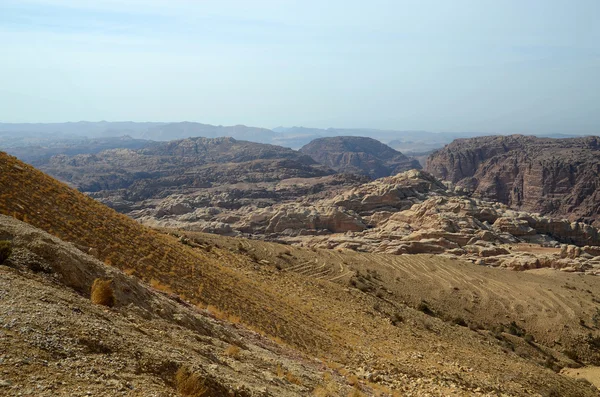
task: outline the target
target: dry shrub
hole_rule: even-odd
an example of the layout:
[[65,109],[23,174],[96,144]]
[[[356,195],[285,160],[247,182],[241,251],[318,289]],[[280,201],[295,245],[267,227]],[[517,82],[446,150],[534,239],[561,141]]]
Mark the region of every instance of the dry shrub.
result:
[[153,278],[150,281],[150,286],[155,289],[166,293],[173,293],[173,290],[168,285],[164,284],[163,285],[160,281]]
[[0,240],[0,264],[4,263],[4,262],[11,254],[12,253],[11,242],[2,240],[1,242]]
[[237,359],[240,357],[240,348],[237,346],[233,345],[229,345],[227,349],[225,350],[224,354],[230,357]]
[[302,384],[301,380],[290,372],[287,372],[285,375],[285,379],[289,382],[297,385],[301,385]]
[[237,324],[241,322],[241,317],[234,315],[229,315],[228,317],[228,321],[234,324]]
[[279,363],[276,368],[276,374],[279,378],[283,378],[283,377],[285,373],[283,369]]
[[187,367],[183,366],[177,370],[175,377],[175,382],[177,390],[182,396],[189,397],[202,397],[207,396],[208,389],[205,384],[201,376],[197,374],[192,372],[191,372]]
[[318,386],[313,390],[312,394],[316,397],[336,397],[340,396],[339,386],[332,380],[330,375],[326,382]]
[[290,372],[289,371],[285,371],[279,363],[276,368],[276,375],[280,378],[284,378],[289,382],[297,385],[301,385],[302,384],[301,380]]
[[228,314],[222,311],[215,306],[211,305],[207,305],[207,311],[215,318],[220,320],[224,320],[228,318]]
[[123,272],[128,275],[133,275],[136,271],[136,269],[132,268],[127,268],[123,269]]
[[111,286],[112,280],[105,280],[98,278],[94,280],[91,289],[91,299],[92,303],[102,305],[109,307],[113,307],[115,304],[115,297]]

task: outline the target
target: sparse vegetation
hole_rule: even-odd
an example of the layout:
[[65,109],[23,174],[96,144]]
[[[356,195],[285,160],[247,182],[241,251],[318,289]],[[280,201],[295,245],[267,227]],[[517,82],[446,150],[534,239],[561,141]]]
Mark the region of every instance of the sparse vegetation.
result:
[[113,280],[105,280],[98,278],[94,280],[91,289],[91,299],[92,303],[109,307],[113,307],[115,304],[115,298],[113,290],[111,284]]
[[239,359],[240,357],[240,353],[241,349],[238,346],[234,345],[229,345],[225,351],[224,354],[235,359]]
[[207,396],[208,389],[206,386],[202,377],[196,373],[193,373],[187,366],[182,366],[177,370],[175,377],[175,383],[177,391],[183,396],[188,397],[203,397]]
[[293,384],[299,385],[303,384],[299,378],[289,371],[285,370],[279,363],[276,368],[276,374],[279,378],[283,378],[287,380],[289,382]]
[[513,321],[509,324],[508,329],[508,333],[510,333],[512,335],[521,337],[525,336],[526,333],[525,330],[515,323],[515,321]]
[[392,324],[394,325],[398,325],[404,322],[404,318],[401,314],[400,312],[395,312],[392,317]]
[[[241,256],[229,251],[214,249],[210,252],[195,246],[194,240],[186,236],[189,244],[182,244],[174,235],[167,235],[146,227],[56,180],[19,162],[16,158],[0,152],[0,213],[20,218],[37,227],[66,241],[91,248],[91,253],[106,264],[133,273],[143,281],[164,292],[184,296],[193,304],[203,303],[217,307],[229,316],[239,316],[244,324],[252,325],[267,333],[281,338],[290,345],[313,351],[325,351],[330,342],[321,325],[315,329],[315,324],[305,327],[299,333],[297,321],[299,310],[282,299],[270,288],[254,283],[226,267],[246,261],[247,255]],[[28,172],[11,172],[14,166],[24,167]],[[197,287],[201,284],[211,286],[197,293]],[[264,311],[264,302],[268,302],[274,310]],[[36,186],[29,190],[23,186]]]
[[579,357],[576,351],[571,349],[569,349],[564,351],[563,350],[563,354],[570,359],[577,362],[579,361]]

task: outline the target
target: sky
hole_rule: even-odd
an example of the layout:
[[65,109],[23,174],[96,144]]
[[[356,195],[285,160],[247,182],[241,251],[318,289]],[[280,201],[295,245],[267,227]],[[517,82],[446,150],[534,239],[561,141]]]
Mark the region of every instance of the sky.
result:
[[193,121],[221,125],[243,124],[262,127],[290,126],[386,129],[499,133],[547,133],[600,134],[600,0],[413,0],[297,0],[118,0],[0,0],[0,122],[127,121]]

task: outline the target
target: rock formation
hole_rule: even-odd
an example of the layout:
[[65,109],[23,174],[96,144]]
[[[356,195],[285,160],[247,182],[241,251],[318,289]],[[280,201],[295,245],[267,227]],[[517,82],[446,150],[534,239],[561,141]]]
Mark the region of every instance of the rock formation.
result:
[[300,152],[310,156],[318,162],[326,166],[341,172],[355,173],[367,175],[373,178],[378,178],[387,176],[411,169],[420,169],[421,167],[418,161],[412,159],[372,138],[347,136],[322,138],[314,140],[300,149]]
[[182,198],[180,203],[171,202],[170,211],[148,209],[130,214],[145,224],[231,235],[243,235],[316,248],[341,249],[392,254],[434,253],[461,257],[483,265],[501,266],[522,270],[540,267],[551,267],[593,273],[600,272],[600,247],[600,236],[597,228],[586,224],[514,210],[503,204],[459,195],[428,173],[416,169],[340,191],[331,197],[316,198],[312,196],[261,207],[249,202],[244,206],[234,209],[197,207],[189,198]]
[[504,203],[514,208],[577,220],[598,224],[598,216],[600,212],[600,137],[592,137],[561,139],[539,138],[531,136],[514,135],[482,137],[467,139],[458,139],[430,156],[425,169],[435,176],[456,184],[461,189],[475,196]]
[[140,150],[117,149],[104,151],[98,154],[87,154],[70,157],[62,155],[53,157],[47,166],[40,167],[46,172],[75,186],[82,191],[91,193],[104,191],[101,196],[114,195],[119,189],[127,189],[119,195],[126,201],[137,201],[150,198],[165,197],[171,194],[187,190],[210,187],[216,184],[252,183],[278,181],[283,179],[313,177],[332,175],[334,171],[318,164],[310,157],[293,150],[277,146],[236,140],[232,138],[191,138],[176,141],[153,143]]

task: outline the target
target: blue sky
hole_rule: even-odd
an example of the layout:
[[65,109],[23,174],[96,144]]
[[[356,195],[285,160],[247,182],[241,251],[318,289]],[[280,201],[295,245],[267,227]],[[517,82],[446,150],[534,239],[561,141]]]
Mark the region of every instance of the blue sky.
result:
[[267,127],[300,125],[314,127],[365,127],[408,130],[497,132],[502,133],[600,133],[600,1],[476,0],[355,1],[173,0],[72,1],[68,0],[0,0],[0,77],[0,122],[54,122],[88,120],[181,121],[185,120],[227,125],[242,124]]

